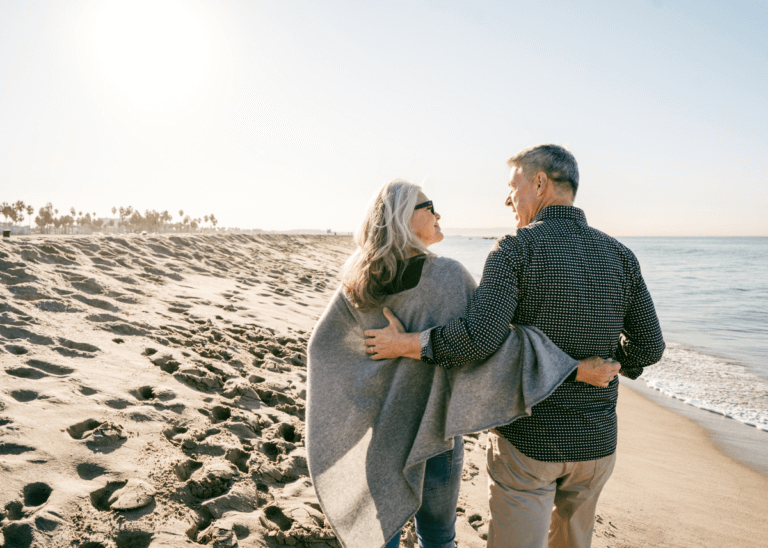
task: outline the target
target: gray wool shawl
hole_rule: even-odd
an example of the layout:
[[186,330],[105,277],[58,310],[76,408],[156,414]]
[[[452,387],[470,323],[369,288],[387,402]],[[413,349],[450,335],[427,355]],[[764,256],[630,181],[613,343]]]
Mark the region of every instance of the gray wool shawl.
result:
[[[351,548],[381,548],[420,508],[426,460],[452,448],[454,436],[501,426],[530,413],[530,407],[546,398],[580,363],[562,352],[536,327],[514,326],[503,345],[491,357],[448,370],[408,358],[373,361],[366,352],[363,331],[389,325],[380,308],[363,312],[354,307],[340,288],[316,325],[308,344],[307,450],[310,473],[322,509],[342,545]],[[477,285],[464,266],[451,259],[429,256],[424,264],[420,281],[416,287],[387,297],[383,305],[393,310],[408,332],[419,332],[461,317]]]

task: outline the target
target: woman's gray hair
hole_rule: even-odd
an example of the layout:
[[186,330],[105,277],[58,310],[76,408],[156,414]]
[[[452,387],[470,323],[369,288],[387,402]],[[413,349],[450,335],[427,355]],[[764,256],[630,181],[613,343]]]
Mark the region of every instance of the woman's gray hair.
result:
[[367,212],[354,237],[357,249],[345,264],[342,270],[342,284],[354,306],[360,309],[369,309],[379,307],[387,295],[386,286],[392,282],[398,274],[398,263],[418,253],[428,253],[427,248],[413,232],[411,223],[421,187],[397,178],[383,186],[370,202]]
[[579,183],[579,174],[577,162],[573,154],[561,146],[552,144],[542,144],[522,150],[507,160],[508,166],[520,165],[526,175],[532,176],[541,171],[547,174],[548,178],[559,184],[568,183],[575,197]]

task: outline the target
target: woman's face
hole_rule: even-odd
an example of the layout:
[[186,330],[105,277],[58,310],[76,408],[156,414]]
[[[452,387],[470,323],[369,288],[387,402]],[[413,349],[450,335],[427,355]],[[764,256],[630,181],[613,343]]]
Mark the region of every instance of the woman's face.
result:
[[[413,215],[411,224],[414,234],[423,242],[425,246],[429,246],[435,243],[442,241],[444,237],[440,229],[438,222],[441,215],[433,213],[433,208],[429,207],[415,210]],[[422,203],[429,200],[422,192],[419,192],[417,203]]]

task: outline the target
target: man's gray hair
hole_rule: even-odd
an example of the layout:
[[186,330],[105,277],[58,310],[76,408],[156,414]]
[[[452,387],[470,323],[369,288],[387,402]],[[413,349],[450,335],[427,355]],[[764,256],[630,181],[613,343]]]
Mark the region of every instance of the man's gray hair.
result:
[[569,185],[575,196],[578,189],[579,181],[578,165],[573,154],[561,146],[552,144],[541,144],[522,150],[507,160],[509,167],[520,165],[526,175],[534,175],[539,172],[543,172],[556,183]]

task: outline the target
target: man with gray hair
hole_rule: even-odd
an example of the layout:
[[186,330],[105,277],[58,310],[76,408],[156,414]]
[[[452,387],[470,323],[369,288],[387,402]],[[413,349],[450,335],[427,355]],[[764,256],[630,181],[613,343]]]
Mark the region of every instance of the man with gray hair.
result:
[[613,471],[617,438],[616,404],[618,396],[617,372],[633,379],[639,377],[644,367],[659,362],[665,347],[654,306],[634,254],[617,240],[587,225],[584,212],[572,205],[579,185],[578,165],[572,154],[561,146],[546,144],[525,149],[507,160],[511,170],[506,205],[514,209],[518,232],[499,240],[487,258],[482,278],[464,317],[420,333],[405,333],[398,320],[385,308],[390,327],[365,332],[373,360],[405,356],[448,368],[492,355],[505,339],[511,323],[538,327],[567,354],[576,359],[598,356],[618,362],[610,369],[581,367],[546,399],[533,407],[531,415],[490,431],[487,450],[491,519],[489,524],[488,547],[543,548],[588,548],[591,544],[596,504],[601,491]]

